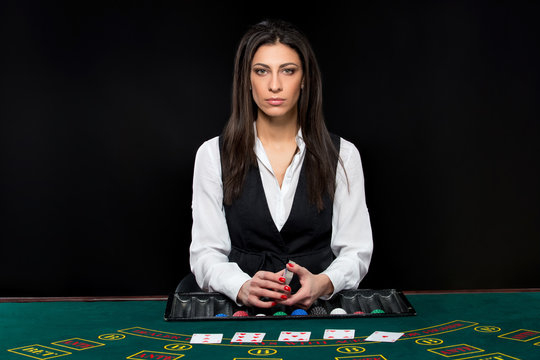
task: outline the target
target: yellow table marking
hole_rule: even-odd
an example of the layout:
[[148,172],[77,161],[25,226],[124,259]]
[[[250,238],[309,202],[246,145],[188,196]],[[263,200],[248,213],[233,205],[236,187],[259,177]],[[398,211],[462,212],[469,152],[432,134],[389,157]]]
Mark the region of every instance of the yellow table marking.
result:
[[273,355],[277,353],[277,350],[270,348],[253,348],[255,349],[251,349],[247,352],[251,355],[264,356],[266,356]]
[[418,339],[414,342],[420,345],[425,345],[429,346],[438,345],[443,343],[443,340],[435,338],[422,338]]

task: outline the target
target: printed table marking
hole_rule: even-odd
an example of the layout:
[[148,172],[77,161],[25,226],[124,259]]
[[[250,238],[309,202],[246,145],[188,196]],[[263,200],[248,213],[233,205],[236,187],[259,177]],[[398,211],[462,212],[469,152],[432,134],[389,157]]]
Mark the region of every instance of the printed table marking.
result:
[[444,341],[440,339],[434,338],[422,338],[418,339],[414,342],[420,345],[425,345],[429,346],[438,345],[442,344]]
[[451,357],[469,354],[483,352],[484,350],[465,344],[457,344],[459,345],[454,345],[442,347],[428,349],[428,351],[432,352],[439,355],[446,357]]
[[103,334],[98,336],[99,339],[102,340],[115,341],[125,339],[126,336],[122,334],[114,333],[111,333],[107,334]]
[[66,351],[60,350],[37,344],[33,344],[35,345],[30,345],[12,349],[8,349],[8,351],[17,354],[37,359],[44,360],[50,359],[58,357],[67,355],[71,355],[72,353]]
[[174,351],[183,351],[192,349],[192,345],[188,344],[182,344],[172,343],[174,344],[169,344],[164,346],[164,349]]
[[488,333],[492,333],[501,331],[501,328],[494,326],[479,326],[474,328],[474,330],[478,332]]
[[189,343],[191,339],[191,335],[172,333],[138,327],[129,328],[118,330],[118,332],[125,334],[153,339],[166,341],[185,342]]
[[248,350],[248,353],[251,355],[265,356],[277,354],[277,350],[270,348],[255,348]]
[[336,351],[340,352],[341,353],[361,353],[365,351],[365,348],[361,347],[349,346],[344,346],[336,349]]
[[[259,360],[262,358],[235,358],[232,360]],[[262,359],[269,360],[284,360],[281,358],[264,358]]]
[[185,356],[184,354],[178,354],[162,352],[144,350],[129,356],[125,359],[144,359],[165,360],[175,360]]
[[491,353],[489,354],[481,355],[470,357],[455,359],[456,360],[468,360],[472,359],[483,360],[522,360],[517,358],[500,353]]
[[77,338],[73,338],[71,339],[63,340],[50,343],[52,344],[65,347],[71,349],[79,351],[81,351],[95,348],[96,347],[105,346],[105,344],[100,343],[88,340]]
[[[232,360],[259,360],[262,358],[235,358]],[[284,360],[281,358],[264,358],[262,359],[269,360]]]
[[[454,320],[449,322],[428,327],[407,331],[403,331],[404,335],[396,341],[424,338],[430,335],[438,335],[466,329],[470,327],[478,325],[478,323],[474,322],[458,320]],[[303,347],[319,347],[324,346],[328,347],[343,346],[346,344],[353,346],[363,344],[373,344],[378,342],[367,342],[364,340],[367,336],[353,338],[352,339],[338,340],[311,339],[306,343],[294,343],[282,345],[278,344],[276,340],[265,339],[259,346],[269,346],[282,348],[294,346],[298,348]],[[185,342],[190,343],[191,335],[172,333],[138,327],[129,328],[118,330],[119,333],[165,341],[173,341],[177,343]],[[250,347],[254,344],[234,343],[223,343],[219,344],[208,344],[214,346]],[[223,338],[223,342],[231,339]],[[331,341],[337,341],[332,344]]]
[[[515,331],[514,331],[498,336],[498,337],[517,341],[526,342],[536,338],[540,337],[540,332],[532,330],[520,329]],[[516,334],[512,336],[508,336],[512,334]]]
[[385,357],[379,354],[380,355],[369,355],[353,356],[339,357],[335,357],[336,360],[346,359],[351,360],[387,360]]
[[420,338],[431,335],[438,335],[461,330],[474,326],[478,325],[478,323],[466,321],[459,320],[455,320],[450,322],[437,325],[429,327],[423,328],[407,331],[401,331],[405,334],[397,341],[407,340],[409,339]]

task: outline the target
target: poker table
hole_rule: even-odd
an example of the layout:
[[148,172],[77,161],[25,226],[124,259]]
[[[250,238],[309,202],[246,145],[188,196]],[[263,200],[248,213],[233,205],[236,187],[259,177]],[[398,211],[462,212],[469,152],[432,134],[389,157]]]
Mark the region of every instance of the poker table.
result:
[[[164,314],[168,297],[127,298],[0,298],[0,359],[24,360],[61,358],[67,360],[104,359],[155,359],[159,360],[190,359],[256,359],[260,360],[293,359],[372,359],[402,360],[413,359],[465,359],[469,360],[540,359],[540,289],[471,292],[423,293],[403,292],[416,311],[415,316],[350,318],[333,317],[322,319],[297,318],[293,319],[178,321],[164,321]],[[236,332],[262,332],[266,334],[262,343],[253,344],[231,343],[231,339]],[[220,344],[190,344],[191,336],[199,333],[222,333],[224,338]],[[310,331],[311,336],[308,342],[291,342],[277,341],[281,331]],[[323,335],[326,329],[355,329],[355,338],[344,340],[324,340]],[[371,342],[364,340],[375,331],[400,332],[404,334],[395,342]]]

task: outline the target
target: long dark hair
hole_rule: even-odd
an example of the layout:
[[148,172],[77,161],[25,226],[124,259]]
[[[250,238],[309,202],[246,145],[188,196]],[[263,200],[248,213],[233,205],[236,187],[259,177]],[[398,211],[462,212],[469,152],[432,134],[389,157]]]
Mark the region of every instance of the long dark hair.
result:
[[280,43],[289,46],[297,52],[301,60],[304,77],[304,87],[298,101],[298,123],[301,129],[306,148],[304,164],[308,180],[308,193],[310,200],[319,210],[323,210],[323,197],[326,192],[333,198],[335,190],[336,160],[339,156],[337,149],[333,144],[325,124],[322,108],[322,85],[320,71],[313,51],[305,35],[291,24],[280,20],[266,20],[253,26],[245,33],[240,42],[235,57],[232,93],[232,112],[223,132],[223,147],[221,153],[224,193],[224,204],[230,204],[239,196],[247,173],[251,165],[257,165],[256,156],[254,152],[255,135],[253,124],[257,115],[257,108],[250,91],[250,79],[251,63],[255,53],[261,45]]

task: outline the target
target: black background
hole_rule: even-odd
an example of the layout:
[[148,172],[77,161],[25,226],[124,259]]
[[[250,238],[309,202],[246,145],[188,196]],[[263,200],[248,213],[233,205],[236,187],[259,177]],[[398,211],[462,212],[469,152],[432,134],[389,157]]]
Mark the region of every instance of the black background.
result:
[[535,2],[466,1],[400,2],[326,2],[297,5],[284,2],[251,2],[246,4],[190,2],[135,2],[102,6],[91,3],[11,2],[1,4],[0,197],[0,296],[151,295],[168,294],[189,270],[188,259],[191,225],[191,179],[195,153],[200,143],[220,133],[229,115],[233,59],[237,43],[248,26],[266,17],[279,17],[296,23],[308,36],[317,55],[323,75],[325,113],[329,129],[356,144],[362,155],[375,247],[371,268],[362,287],[416,290],[540,287],[539,124],[539,48],[538,7]]

